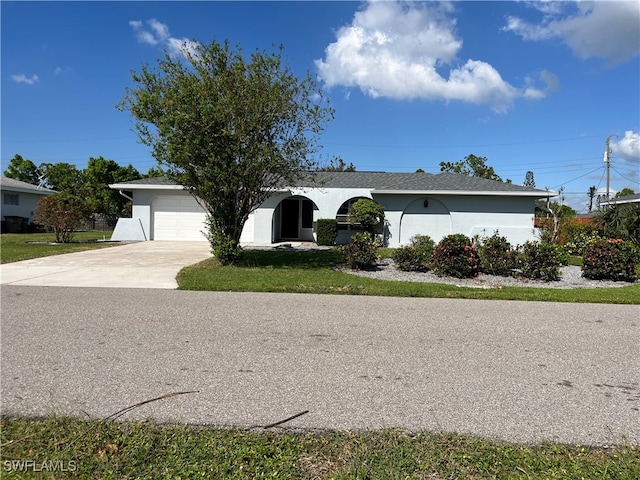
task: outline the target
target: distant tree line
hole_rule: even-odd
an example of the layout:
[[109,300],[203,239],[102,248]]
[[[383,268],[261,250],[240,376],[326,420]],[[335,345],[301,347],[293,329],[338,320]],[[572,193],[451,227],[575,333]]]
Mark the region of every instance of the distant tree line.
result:
[[44,162],[37,166],[30,160],[16,154],[12,159],[3,175],[18,180],[35,185],[39,185],[54,190],[64,197],[68,203],[77,207],[85,216],[100,215],[104,217],[109,225],[113,226],[119,217],[128,215],[130,211],[130,202],[116,191],[109,188],[109,184],[131,181],[147,177],[161,176],[164,172],[157,168],[151,168],[144,176],[130,164],[124,167],[112,160],[101,157],[89,158],[86,169],[79,169],[74,165],[66,162],[54,163]]

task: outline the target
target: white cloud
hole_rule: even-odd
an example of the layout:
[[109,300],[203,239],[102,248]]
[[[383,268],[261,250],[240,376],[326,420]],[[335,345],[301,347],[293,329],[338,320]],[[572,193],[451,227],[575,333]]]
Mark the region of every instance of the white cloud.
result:
[[184,38],[176,38],[171,36],[167,25],[155,19],[152,19],[146,22],[148,28],[145,28],[145,24],[141,21],[135,20],[129,21],[129,24],[132,28],[139,42],[151,45],[160,45],[164,46],[169,54],[174,56],[183,55],[187,52],[193,53],[196,49],[197,43]]
[[[503,31],[511,31],[521,36],[524,40],[537,41],[559,39],[569,46],[575,55],[583,59],[597,57],[619,62],[640,54],[640,2],[634,1],[582,1],[580,2],[532,2],[532,5],[544,14],[540,24],[531,23],[518,17],[509,16]],[[570,8],[571,12],[566,11]]]
[[35,74],[30,77],[24,74],[15,74],[11,75],[11,77],[15,82],[20,83],[25,83],[29,85],[33,85],[37,82],[39,81],[39,77]]
[[611,142],[611,148],[612,152],[625,162],[634,163],[640,163],[640,134],[632,131],[626,131],[624,137],[617,141]]
[[456,58],[462,46],[462,40],[456,36],[456,21],[450,17],[453,7],[449,4],[394,2],[368,2],[363,9],[355,14],[351,24],[341,27],[336,33],[336,41],[325,49],[325,59],[315,61],[319,77],[329,88],[334,86],[359,87],[366,95],[399,99],[458,100],[476,104],[490,104],[495,111],[505,112],[515,99],[520,97],[537,98],[545,96],[545,92],[534,88],[518,89],[507,83],[493,66],[480,60],[469,59],[461,65]]

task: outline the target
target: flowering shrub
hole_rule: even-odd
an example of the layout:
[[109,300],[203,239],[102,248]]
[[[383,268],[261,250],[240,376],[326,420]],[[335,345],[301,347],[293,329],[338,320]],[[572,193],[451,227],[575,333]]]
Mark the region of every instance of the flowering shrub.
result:
[[427,271],[431,268],[431,264],[435,247],[435,242],[427,235],[417,235],[412,237],[410,245],[402,247],[396,249],[393,255],[393,259],[396,265],[400,270],[407,271]]
[[505,237],[500,237],[497,231],[490,237],[484,238],[478,251],[479,263],[479,267],[481,272],[492,275],[507,276],[512,275],[516,265],[516,253]]
[[439,276],[451,276],[459,278],[465,278],[476,277],[478,274],[478,258],[476,248],[472,246],[469,238],[462,234],[453,234],[445,237],[439,242],[435,249],[433,257],[433,271]]
[[358,270],[368,269],[375,265],[377,258],[377,250],[381,245],[380,241],[373,235],[368,232],[364,232],[354,234],[347,245],[340,247],[340,251],[345,257],[347,263],[351,269]]
[[585,250],[583,258],[583,277],[591,279],[606,279],[618,281],[626,281],[631,282],[635,281],[638,277],[635,271],[640,261],[640,255],[638,251],[630,241],[624,241],[620,239],[612,240],[600,240],[589,245]]
[[558,250],[554,244],[534,242],[528,241],[518,249],[517,258],[517,265],[523,277],[534,279],[540,279],[546,281],[554,281],[559,279],[560,275],[560,267],[562,264],[561,256]]
[[589,225],[572,222],[568,222],[561,227],[561,242],[569,255],[574,256],[582,256],[586,247],[595,242],[601,239],[601,237],[596,227]]

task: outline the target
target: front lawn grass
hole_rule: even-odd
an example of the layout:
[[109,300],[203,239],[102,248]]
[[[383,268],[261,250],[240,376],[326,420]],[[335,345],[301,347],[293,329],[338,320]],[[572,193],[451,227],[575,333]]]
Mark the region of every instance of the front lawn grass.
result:
[[[623,445],[612,448],[595,448],[547,443],[536,446],[495,442],[453,433],[408,433],[395,430],[368,431],[300,432],[235,429],[231,430],[174,425],[158,425],[151,422],[127,422],[87,421],[53,416],[42,419],[3,417],[0,423],[2,449],[0,459],[4,478],[96,478],[105,479],[128,478],[184,478],[242,479],[246,478],[335,479],[359,478],[378,479],[424,479],[465,478],[529,479],[534,478],[563,479],[640,479],[640,453],[634,445]],[[27,460],[35,465],[58,465],[75,471],[57,472],[14,471]]]
[[37,243],[35,244],[29,242],[55,242],[55,235],[51,233],[15,234],[0,234],[0,263],[7,263],[54,255],[95,249],[115,245],[114,243],[97,243],[98,240],[109,239],[113,231],[86,231],[75,233],[72,243],[60,244]]
[[244,250],[239,263],[235,266],[222,266],[213,258],[183,269],[177,276],[179,288],[184,290],[272,292],[365,295],[407,297],[451,298],[598,303],[640,304],[640,284],[614,288],[580,289],[563,289],[520,287],[506,287],[499,289],[464,288],[445,284],[378,280],[340,272],[333,268],[344,260],[335,248],[330,250],[283,251]]

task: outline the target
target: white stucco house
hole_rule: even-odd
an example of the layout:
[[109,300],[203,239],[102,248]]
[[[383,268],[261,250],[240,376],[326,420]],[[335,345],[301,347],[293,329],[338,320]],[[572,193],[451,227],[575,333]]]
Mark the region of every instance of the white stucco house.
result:
[[[360,198],[370,198],[381,204],[385,211],[385,239],[388,246],[393,247],[408,244],[413,235],[427,234],[436,242],[450,233],[462,233],[468,236],[490,236],[497,230],[513,244],[535,239],[534,216],[535,200],[555,196],[556,193],[453,173],[317,172],[314,179],[298,186],[279,189],[251,214],[243,230],[241,244],[270,244],[289,241],[316,241],[315,227],[317,219],[332,218],[338,219],[339,231],[337,243],[346,243],[353,231],[345,219],[349,206]],[[206,214],[195,199],[179,185],[162,178],[152,178],[109,185],[133,201],[132,218],[120,219],[112,236],[112,240],[204,240]]]
[[33,222],[36,208],[38,201],[45,196],[55,193],[56,191],[34,185],[11,178],[3,176],[0,179],[0,189],[2,193],[2,213],[3,231],[11,231],[11,226],[21,224],[25,222],[28,224]]

